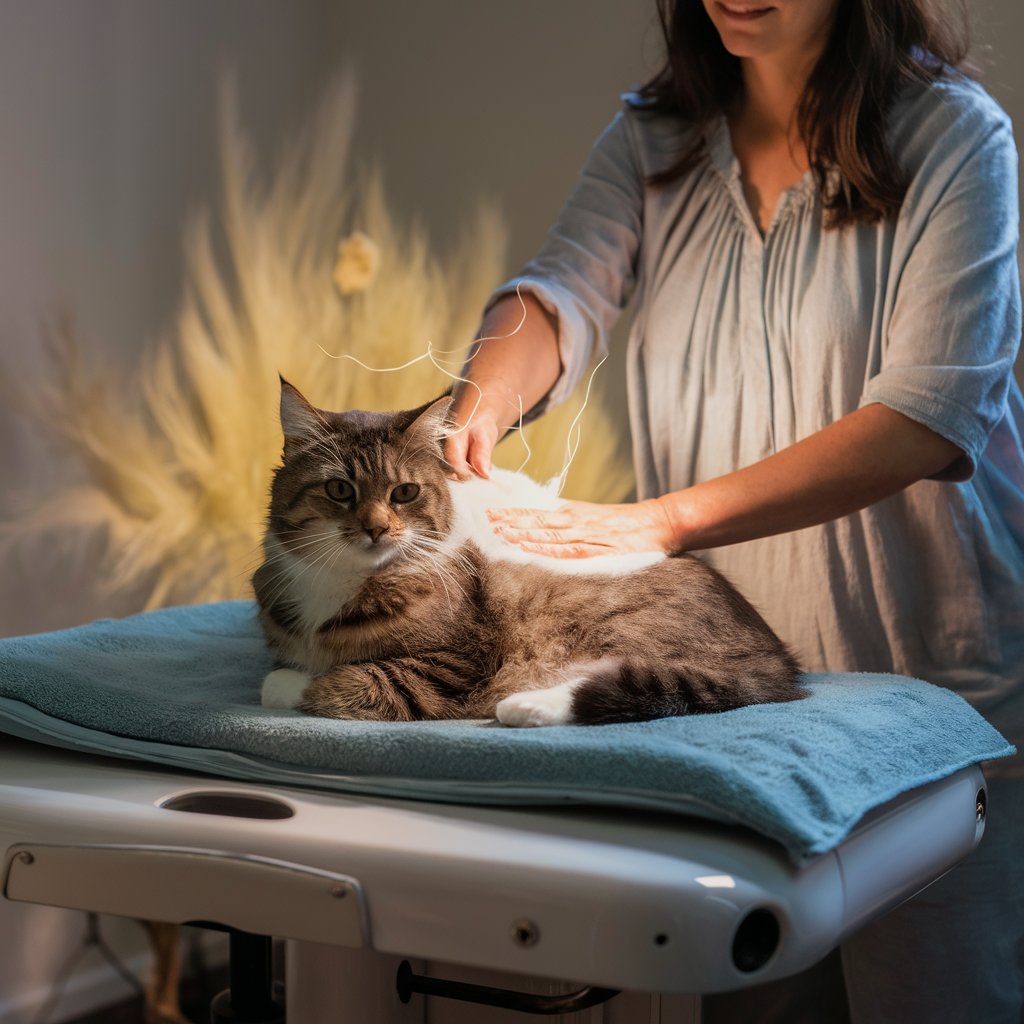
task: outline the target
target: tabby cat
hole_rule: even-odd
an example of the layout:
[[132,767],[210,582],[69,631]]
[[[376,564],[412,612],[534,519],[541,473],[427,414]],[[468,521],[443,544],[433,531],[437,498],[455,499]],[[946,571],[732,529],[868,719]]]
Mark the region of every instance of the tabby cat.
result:
[[520,474],[495,470],[491,480],[450,481],[441,455],[450,398],[416,410],[391,414],[319,411],[282,380],[283,465],[274,473],[263,563],[253,577],[262,626],[279,667],[264,679],[262,704],[336,718],[395,720],[496,717],[504,725],[599,724],[732,709],[754,703],[789,701],[801,697],[796,660],[753,608],[725,579],[693,556],[667,557],[659,553],[565,560],[530,555],[501,540],[487,523],[486,508],[504,506],[557,507],[556,495]]

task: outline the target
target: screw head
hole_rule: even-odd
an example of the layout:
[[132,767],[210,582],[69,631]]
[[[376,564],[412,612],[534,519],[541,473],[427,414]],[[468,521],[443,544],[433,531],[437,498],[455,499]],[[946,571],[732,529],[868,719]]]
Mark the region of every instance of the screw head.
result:
[[986,813],[985,803],[979,799],[976,804],[976,821],[979,823],[984,820]]
[[32,853],[28,851],[23,851],[18,854],[17,859],[22,863],[26,865],[31,865],[35,859]]
[[529,919],[523,918],[513,921],[508,932],[513,942],[520,947],[527,948],[536,945],[540,937],[540,931],[536,923]]
[[333,898],[340,899],[346,898],[348,891],[347,887],[343,885],[333,885],[328,891]]

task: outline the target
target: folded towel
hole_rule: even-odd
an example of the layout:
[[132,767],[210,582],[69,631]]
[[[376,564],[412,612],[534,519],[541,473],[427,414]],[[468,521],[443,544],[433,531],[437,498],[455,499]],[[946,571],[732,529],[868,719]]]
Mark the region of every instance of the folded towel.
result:
[[159,762],[245,780],[318,787],[346,792],[475,804],[587,803],[664,810],[746,825],[780,842],[798,863],[836,846],[866,812],[897,795],[980,761],[1011,755],[1015,750],[958,695],[917,680],[888,675],[820,674],[803,677],[810,696],[796,703],[753,706],[722,713],[607,726],[509,729],[483,721],[392,723],[329,720],[260,707],[260,683],[271,665],[250,601],[169,609],[48,634],[0,640],[0,732],[109,755]]

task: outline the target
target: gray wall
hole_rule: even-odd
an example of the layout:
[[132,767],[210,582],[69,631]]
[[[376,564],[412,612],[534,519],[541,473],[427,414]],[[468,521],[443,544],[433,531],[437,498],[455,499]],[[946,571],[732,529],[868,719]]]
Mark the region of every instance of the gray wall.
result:
[[[264,158],[277,150],[312,108],[321,89],[342,62],[355,64],[362,87],[356,152],[381,163],[397,210],[422,219],[442,247],[463,226],[466,211],[479,197],[499,200],[511,227],[510,266],[527,257],[544,234],[596,134],[615,109],[617,94],[651,67],[657,47],[649,3],[632,0],[521,0],[511,3],[442,0],[356,3],[340,0],[0,0],[0,369],[0,497],[50,473],[45,452],[23,428],[12,406],[40,366],[40,321],[62,303],[74,311],[92,354],[129,368],[135,353],[170,321],[181,291],[181,230],[190,210],[217,202],[216,101],[219,74],[232,67],[238,78],[243,122]],[[81,926],[78,918],[55,911],[28,911],[0,905],[0,1018],[16,1024],[54,973]],[[64,626],[114,609],[94,598],[82,565],[49,575],[15,557],[0,569],[0,635]],[[1024,12],[1014,0],[986,0],[977,5],[980,39],[993,45],[982,57],[989,86],[1019,124],[1024,126]],[[128,925],[114,937],[130,951],[139,947]]]
[[[325,5],[318,0],[286,3],[269,0],[178,0],[158,3],[151,0],[0,0],[0,441],[0,500],[45,481],[54,470],[46,451],[24,427],[18,403],[43,361],[43,324],[61,308],[73,313],[90,359],[129,370],[140,348],[171,320],[182,287],[182,231],[188,215],[199,206],[213,206],[217,197],[216,105],[220,80],[228,67],[236,74],[251,136],[262,155],[275,151],[315,103],[333,62]],[[99,604],[90,587],[89,559],[43,570],[31,560],[15,555],[0,574],[0,635],[58,627],[129,607],[115,600]]]

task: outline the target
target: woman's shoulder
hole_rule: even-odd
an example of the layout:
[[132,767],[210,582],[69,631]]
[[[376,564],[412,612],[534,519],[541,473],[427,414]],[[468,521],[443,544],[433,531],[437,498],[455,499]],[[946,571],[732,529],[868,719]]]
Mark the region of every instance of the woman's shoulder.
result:
[[700,129],[672,114],[659,110],[655,104],[637,91],[629,91],[620,95],[620,107],[607,130],[617,132],[634,153],[645,174],[654,173],[674,161],[697,141]]
[[658,136],[669,135],[677,138],[690,136],[698,128],[675,113],[667,112],[660,107],[655,100],[645,96],[640,90],[631,90],[619,95],[621,107],[617,116],[628,122],[634,130],[643,135]]
[[909,83],[900,92],[889,114],[889,134],[893,151],[912,175],[926,161],[933,161],[938,156],[963,159],[994,133],[1005,134],[1006,141],[1012,145],[1012,128],[1009,117],[981,84],[954,70],[933,81],[925,83]]

